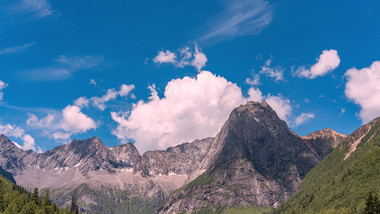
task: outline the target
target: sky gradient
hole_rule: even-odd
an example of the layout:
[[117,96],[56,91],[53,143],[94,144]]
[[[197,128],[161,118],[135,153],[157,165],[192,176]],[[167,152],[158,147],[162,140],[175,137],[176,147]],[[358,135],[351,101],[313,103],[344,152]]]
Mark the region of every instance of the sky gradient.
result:
[[37,152],[45,151],[72,140],[99,136],[106,145],[111,146],[130,141],[134,142],[140,152],[155,149],[161,149],[198,138],[214,136],[223,124],[233,108],[250,100],[267,101],[295,133],[302,135],[324,128],[331,128],[340,133],[349,134],[360,126],[380,115],[380,16],[378,12],[380,2],[373,0],[363,2],[353,1],[338,2],[289,0],[279,1],[254,0],[168,1],[91,1],[7,0],[0,3],[0,131],[25,149],[32,149]]

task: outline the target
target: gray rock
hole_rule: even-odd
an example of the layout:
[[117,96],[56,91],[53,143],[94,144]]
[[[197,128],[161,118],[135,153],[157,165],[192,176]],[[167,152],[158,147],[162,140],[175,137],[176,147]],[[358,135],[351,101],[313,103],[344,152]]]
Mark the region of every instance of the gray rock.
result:
[[256,205],[276,207],[279,203],[284,201],[296,192],[306,173],[318,163],[317,157],[305,144],[302,139],[290,130],[284,121],[280,120],[277,115],[267,103],[250,102],[233,110],[229,118],[211,144],[199,167],[194,174],[197,178],[172,195],[160,209],[158,213],[192,213],[206,208],[217,209],[224,206],[232,207]]

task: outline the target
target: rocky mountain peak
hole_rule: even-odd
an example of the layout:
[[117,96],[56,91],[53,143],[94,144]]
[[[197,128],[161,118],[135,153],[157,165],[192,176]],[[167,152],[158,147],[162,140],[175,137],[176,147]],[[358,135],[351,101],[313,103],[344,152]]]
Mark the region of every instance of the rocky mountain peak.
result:
[[[274,110],[266,102],[248,102],[247,104],[239,106],[232,111],[228,119],[211,143],[205,156],[200,165],[194,174],[197,178],[191,177],[188,181],[194,179],[195,185],[192,181],[180,191],[172,195],[167,204],[162,207],[161,213],[192,212],[203,208],[209,203],[214,205],[234,207],[252,204],[275,207],[280,202],[285,200],[297,191],[301,181],[309,170],[315,166],[318,162],[316,155],[306,146],[302,139],[295,134],[289,129],[284,121],[279,118]],[[192,195],[191,199],[183,198],[184,195]],[[196,184],[207,180],[206,184]]]
[[302,136],[301,138],[306,139],[326,138],[333,137],[338,139],[342,139],[346,137],[347,135],[342,134],[337,132],[330,128],[324,128],[326,129],[319,130],[312,133],[307,134],[306,136]]

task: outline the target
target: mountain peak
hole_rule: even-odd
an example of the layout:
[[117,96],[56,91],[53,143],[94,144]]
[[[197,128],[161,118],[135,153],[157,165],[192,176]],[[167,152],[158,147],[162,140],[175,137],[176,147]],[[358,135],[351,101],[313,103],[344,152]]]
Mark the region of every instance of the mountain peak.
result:
[[301,138],[306,139],[314,139],[319,137],[320,138],[336,137],[343,138],[347,137],[348,136],[337,132],[330,128],[326,128],[321,130],[315,131],[312,133],[307,134],[306,136],[302,136]]

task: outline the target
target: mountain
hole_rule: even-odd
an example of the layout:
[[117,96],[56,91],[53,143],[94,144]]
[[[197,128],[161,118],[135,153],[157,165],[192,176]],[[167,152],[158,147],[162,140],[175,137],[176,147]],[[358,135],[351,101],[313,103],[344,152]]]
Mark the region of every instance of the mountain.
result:
[[14,184],[16,184],[16,180],[15,182],[14,178],[11,173],[7,172],[0,167],[0,176],[2,176],[10,181]]
[[5,135],[0,135],[0,167],[12,173],[18,184],[30,189],[36,187],[41,190],[49,188],[52,200],[59,206],[63,207],[69,205],[73,193],[77,197],[80,206],[91,213],[139,213],[151,213],[172,192],[183,185],[188,177],[204,157],[207,147],[214,138],[209,138],[179,145],[163,151],[157,151],[147,152],[141,156],[133,144],[118,145],[111,148],[104,145],[98,137],[84,140],[74,140],[68,145],[62,145],[44,153],[38,154],[31,151],[25,151],[15,146]]
[[326,128],[309,134],[306,136],[301,136],[301,137],[305,142],[309,148],[314,150],[317,153],[320,160],[324,159],[329,153],[338,146],[341,141],[347,137],[347,135],[341,134],[329,128]]
[[207,152],[193,176],[189,180],[196,177],[193,181],[185,185],[171,195],[164,205],[160,208],[159,213],[168,213],[221,212],[224,208],[254,206],[275,207],[296,193],[302,180],[306,175],[318,162],[318,155],[307,146],[303,140],[289,129],[284,121],[280,119],[272,108],[266,103],[249,102],[233,110],[225,124],[212,142]]
[[365,206],[365,200],[371,191],[380,194],[380,118],[377,118],[368,124],[364,125],[340,142],[335,150],[331,153],[313,169],[307,175],[302,183],[298,192],[280,207],[276,211],[276,213],[347,213],[362,213]]

